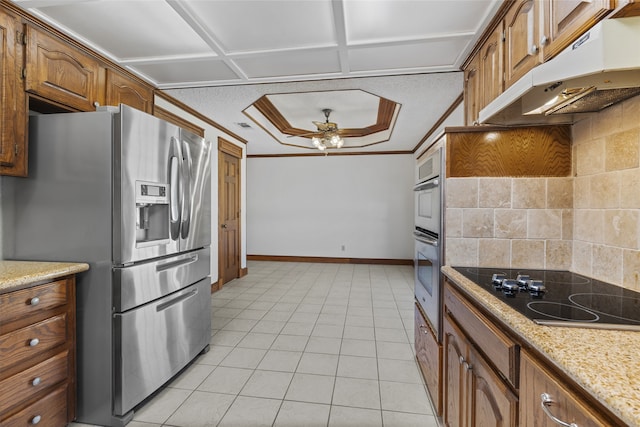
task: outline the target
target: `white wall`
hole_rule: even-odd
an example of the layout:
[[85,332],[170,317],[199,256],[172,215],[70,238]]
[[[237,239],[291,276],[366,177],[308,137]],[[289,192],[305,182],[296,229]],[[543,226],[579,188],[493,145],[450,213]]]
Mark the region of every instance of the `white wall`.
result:
[[155,97],[155,104],[189,121],[205,130],[205,139],[211,142],[211,178],[212,182],[211,207],[211,276],[213,283],[219,279],[218,262],[218,147],[218,138],[220,137],[243,148],[243,157],[241,161],[241,241],[242,250],[240,257],[241,268],[246,268],[246,209],[243,209],[246,205],[246,146],[218,129],[177,107],[160,97]]
[[247,159],[247,253],[251,255],[272,255],[396,259],[413,259],[413,186],[415,162],[414,155],[375,155],[251,158]]

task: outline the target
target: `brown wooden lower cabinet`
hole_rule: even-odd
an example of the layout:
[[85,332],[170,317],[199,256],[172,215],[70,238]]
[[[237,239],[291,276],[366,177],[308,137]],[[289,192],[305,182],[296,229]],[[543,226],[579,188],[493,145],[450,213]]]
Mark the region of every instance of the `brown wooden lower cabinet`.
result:
[[414,336],[416,357],[437,416],[440,416],[442,412],[442,397],[441,390],[442,384],[441,377],[442,355],[442,347],[438,342],[436,337],[433,333],[419,307],[418,304],[415,304],[414,325]]
[[8,427],[33,425],[55,427],[62,427],[75,418],[76,394],[75,347],[75,276],[68,276],[57,280],[13,292],[0,293],[0,427]]
[[444,327],[444,349],[445,353],[444,368],[444,422],[446,426],[497,426],[509,427],[517,425],[517,409],[518,399],[505,383],[493,370],[484,358],[465,337],[464,333],[452,320],[449,316],[445,316]]
[[[520,426],[535,427],[556,427],[558,423],[552,420],[552,416],[565,423],[582,427],[600,427],[620,425],[611,420],[604,419],[577,394],[575,390],[564,384],[535,358],[524,350],[521,355],[520,384]],[[547,411],[542,408],[542,398],[543,394],[548,402],[545,406]]]

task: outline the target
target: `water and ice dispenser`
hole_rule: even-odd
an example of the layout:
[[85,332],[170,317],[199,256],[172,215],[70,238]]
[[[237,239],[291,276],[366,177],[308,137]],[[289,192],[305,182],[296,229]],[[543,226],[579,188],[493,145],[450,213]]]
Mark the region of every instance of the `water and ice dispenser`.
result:
[[160,244],[169,239],[169,226],[170,205],[169,201],[170,193],[168,184],[162,183],[140,181],[136,181],[136,246],[140,247],[150,245]]

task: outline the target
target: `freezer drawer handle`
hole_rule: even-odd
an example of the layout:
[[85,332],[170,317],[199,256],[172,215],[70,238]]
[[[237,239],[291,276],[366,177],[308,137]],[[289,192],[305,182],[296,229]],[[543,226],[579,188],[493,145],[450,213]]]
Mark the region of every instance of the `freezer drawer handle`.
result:
[[186,294],[179,296],[172,300],[157,306],[156,311],[159,312],[164,310],[185,300],[194,296],[198,293],[198,289],[195,289]]
[[189,264],[198,261],[198,254],[186,258],[174,261],[169,262],[164,264],[160,264],[156,266],[156,272],[160,272],[175,268],[181,266]]

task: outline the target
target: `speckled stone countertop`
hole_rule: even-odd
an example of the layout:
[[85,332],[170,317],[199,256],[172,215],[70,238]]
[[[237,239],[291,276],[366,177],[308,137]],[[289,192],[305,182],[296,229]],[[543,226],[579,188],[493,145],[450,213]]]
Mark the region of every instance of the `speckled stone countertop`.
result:
[[24,261],[14,261],[0,260],[0,294],[27,287],[32,284],[36,284],[45,281],[54,279],[66,275],[78,273],[89,269],[89,265],[84,263],[48,262]]
[[626,423],[632,426],[640,426],[640,332],[557,327],[537,325],[449,266],[444,266],[441,271],[465,292],[472,300],[492,313],[533,348],[545,355],[548,359]]

